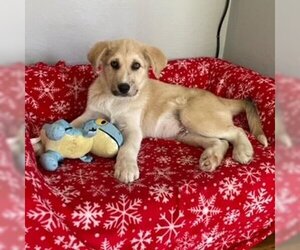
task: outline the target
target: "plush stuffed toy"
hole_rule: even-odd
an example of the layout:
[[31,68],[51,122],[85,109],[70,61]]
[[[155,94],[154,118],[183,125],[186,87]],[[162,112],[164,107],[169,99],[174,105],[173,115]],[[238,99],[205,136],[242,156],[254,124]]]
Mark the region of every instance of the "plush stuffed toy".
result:
[[112,124],[103,119],[98,119],[96,120],[91,120],[85,123],[82,128],[74,128],[71,124],[64,120],[59,120],[51,124],[45,124],[41,131],[40,137],[45,150],[45,152],[40,157],[40,164],[47,170],[52,171],[56,170],[60,162],[65,158],[76,159],[78,158],[85,162],[91,162],[93,158],[87,153],[92,153],[97,156],[106,157],[112,157],[116,155],[120,146],[123,144],[123,137],[119,130]]
[[116,155],[120,146],[122,145],[123,141],[123,137],[119,130],[112,124],[103,119],[99,118],[100,119],[87,121],[82,128],[84,136],[93,136],[93,142],[92,146],[91,151],[94,155],[107,158],[112,157]]

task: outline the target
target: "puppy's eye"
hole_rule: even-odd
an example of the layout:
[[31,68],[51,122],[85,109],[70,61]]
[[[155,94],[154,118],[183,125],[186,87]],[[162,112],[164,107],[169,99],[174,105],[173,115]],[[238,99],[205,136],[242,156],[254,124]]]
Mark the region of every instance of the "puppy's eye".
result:
[[120,67],[120,65],[118,61],[111,61],[111,63],[110,64],[113,69],[118,70]]
[[68,127],[64,129],[66,130],[64,131],[72,130],[72,127]]
[[134,62],[131,66],[132,70],[137,70],[141,67],[140,63],[136,62]]

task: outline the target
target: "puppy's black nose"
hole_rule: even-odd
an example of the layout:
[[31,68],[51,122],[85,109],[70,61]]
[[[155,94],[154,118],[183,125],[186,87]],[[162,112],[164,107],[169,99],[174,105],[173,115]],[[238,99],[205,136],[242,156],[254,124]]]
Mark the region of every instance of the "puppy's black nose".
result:
[[129,89],[130,89],[130,85],[126,83],[120,83],[122,84],[118,84],[118,88],[120,92],[120,93],[124,94],[128,93]]

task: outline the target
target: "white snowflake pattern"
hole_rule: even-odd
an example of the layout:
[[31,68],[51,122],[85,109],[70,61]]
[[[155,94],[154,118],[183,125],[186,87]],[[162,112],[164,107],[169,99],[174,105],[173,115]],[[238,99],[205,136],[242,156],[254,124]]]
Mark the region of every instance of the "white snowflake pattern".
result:
[[35,189],[40,189],[41,187],[41,183],[40,179],[36,176],[34,172],[29,171],[25,171],[25,180],[30,181],[32,185]]
[[176,246],[175,250],[188,250],[194,248],[196,243],[195,244],[195,240],[197,236],[198,235],[191,235],[187,232],[185,232],[183,236],[180,238],[176,240]]
[[274,221],[274,219],[273,218],[269,218],[264,222],[263,227],[265,229],[266,229],[270,228]]
[[199,72],[200,76],[204,76],[204,75],[208,74],[209,70],[209,63],[205,62],[201,62],[197,67],[197,69]]
[[69,75],[63,72],[61,72],[57,75],[58,79],[59,79],[63,82],[65,82],[67,80],[68,76]]
[[226,88],[226,96],[229,98],[231,98],[235,96],[236,88],[236,86],[234,85],[228,85]]
[[182,83],[185,82],[185,77],[180,75],[181,74],[175,73],[176,74],[172,77],[169,77],[168,80],[169,81],[174,83],[177,84],[177,85]]
[[187,75],[188,79],[187,80],[191,83],[195,81],[198,75],[198,73],[195,69],[191,69],[191,71],[190,69]]
[[234,209],[226,213],[225,217],[223,219],[225,225],[231,225],[238,220],[238,219],[240,215],[240,211],[238,209]]
[[255,214],[256,213],[261,213],[265,211],[265,206],[269,204],[273,199],[273,197],[267,193],[266,189],[262,188],[256,191],[250,191],[247,195],[247,200],[244,205],[243,208],[246,213],[246,216],[249,217]]
[[224,200],[233,200],[240,194],[242,186],[242,183],[239,183],[237,178],[233,177],[232,178],[228,177],[225,177],[224,179],[220,181],[219,186],[219,192],[222,196]]
[[238,85],[238,89],[235,97],[241,99],[247,98],[249,97],[249,93],[251,93],[253,91],[254,87],[252,82],[251,81],[244,84],[240,85]]
[[133,250],[146,250],[147,248],[146,246],[150,244],[152,241],[151,235],[151,231],[146,231],[140,230],[138,234],[137,233],[137,237],[132,239],[131,241],[132,247]]
[[193,178],[198,180],[198,179],[202,180],[200,179],[212,179],[214,178],[214,174],[218,171],[218,169],[213,172],[214,173],[206,172],[202,171],[197,168],[193,169],[186,170],[188,171],[186,172],[191,173],[193,174]]
[[39,107],[39,102],[36,100],[25,91],[25,102],[26,108],[28,104],[29,105],[34,109],[38,109]]
[[177,159],[177,163],[185,166],[188,165],[194,165],[198,163],[198,158],[196,158],[190,155],[186,155],[184,156],[183,156]]
[[219,231],[219,226],[218,224],[209,232],[203,233],[202,236],[202,241],[197,245],[196,250],[204,250],[211,247],[218,242],[218,240],[226,233],[223,231]]
[[149,194],[152,196],[154,196],[154,200],[158,202],[167,203],[173,196],[173,187],[169,186],[166,184],[156,184],[152,186],[150,186],[149,190]]
[[226,85],[226,80],[222,78],[223,79],[220,79],[217,83],[216,92],[218,95],[223,88],[224,90],[224,88]]
[[26,112],[25,115],[25,120],[28,122],[32,122],[33,123],[37,121],[37,117],[36,114],[35,114],[31,112]]
[[43,177],[46,183],[50,186],[52,186],[60,182],[61,178],[61,176],[59,175],[52,175],[46,176],[46,175]]
[[179,232],[177,230],[181,228],[185,225],[184,215],[183,211],[178,210],[178,213],[176,213],[176,209],[174,208],[169,209],[170,216],[167,216],[165,212],[160,215],[160,219],[162,222],[157,224],[155,228],[155,232],[165,232],[157,237],[157,242],[159,243],[163,243],[166,245],[170,244],[172,242],[172,238],[177,236]]
[[47,71],[39,70],[34,72],[34,76],[38,77],[39,78],[47,77],[48,75]]
[[123,246],[125,242],[125,240],[123,240],[119,242],[115,245],[114,246],[112,245],[111,244],[106,237],[103,242],[101,244],[101,250],[121,250],[121,249]]
[[91,229],[91,226],[95,227],[99,226],[100,222],[100,217],[101,219],[103,215],[103,211],[100,209],[100,205],[97,203],[92,203],[88,201],[87,201],[82,204],[75,207],[77,208],[73,211],[72,216],[74,226],[78,227],[83,226],[82,229],[87,230]]
[[171,179],[171,175],[177,174],[175,173],[177,172],[171,171],[171,167],[164,168],[154,167],[154,171],[146,173],[146,175],[154,176],[154,180],[156,181],[161,179],[165,179],[170,181]]
[[208,200],[204,195],[200,194],[199,197],[198,206],[194,207],[189,209],[190,212],[197,215],[197,217],[195,221],[193,222],[192,226],[196,226],[200,223],[203,222],[205,226],[208,226],[209,223],[213,216],[214,216],[220,213],[222,211],[217,207],[215,207],[216,197],[216,195],[211,196]]
[[244,74],[239,75],[237,79],[241,82],[245,82],[246,81],[253,76],[251,75],[253,74],[246,73]]
[[47,97],[51,99],[52,100],[54,100],[54,95],[55,93],[60,91],[60,89],[55,87],[54,86],[54,81],[49,82],[51,83],[43,82],[45,81],[40,80],[40,85],[41,86],[32,88],[37,91],[39,94],[38,100],[39,99],[44,99],[42,98]]
[[236,239],[235,234],[233,233],[226,233],[226,236],[222,237],[222,241],[217,244],[218,245],[218,249],[222,250],[229,249],[232,245],[232,244]]
[[156,147],[154,150],[154,152],[158,154],[162,154],[167,152],[167,148],[163,146],[161,147]]
[[260,165],[260,169],[262,170],[267,174],[274,174],[275,172],[275,165],[270,163],[271,162],[265,162]]
[[93,194],[91,195],[94,197],[102,196],[105,197],[107,196],[107,192],[110,190],[107,188],[102,184],[100,185],[91,185],[90,189],[87,191]]
[[83,185],[89,182],[94,181],[98,179],[97,174],[96,176],[97,172],[95,171],[89,171],[82,169],[78,169],[74,172],[72,173],[68,173],[65,175],[69,178],[65,181],[68,182],[76,182],[81,185]]
[[71,96],[75,98],[75,100],[77,100],[79,96],[79,94],[85,90],[86,89],[82,87],[82,84],[84,79],[79,80],[78,81],[76,77],[73,80],[73,82],[69,84],[66,84],[66,85],[69,89],[69,90],[66,95],[67,96]]
[[54,210],[50,201],[46,199],[42,199],[41,197],[36,194],[33,194],[32,197],[33,199],[36,203],[36,208],[32,209],[27,212],[27,217],[30,219],[37,220],[41,225],[43,227],[48,231],[51,232],[55,229],[57,228],[61,228],[65,229],[66,228],[64,223],[65,215],[58,213]]
[[150,157],[151,159],[151,156],[147,153],[145,151],[141,150],[138,155],[138,164],[141,165],[145,164]]
[[74,166],[74,164],[66,163],[62,163],[58,169],[57,168],[57,172],[71,172],[73,170]]
[[138,189],[146,187],[148,187],[144,184],[143,183],[144,179],[142,178],[140,179],[139,179],[131,183],[125,184],[127,183],[120,183],[115,186],[117,188],[123,188],[127,189],[127,191],[131,193],[135,188],[140,188]]
[[171,161],[171,157],[169,156],[161,156],[157,157],[156,161],[161,164],[169,164]]
[[113,178],[114,174],[113,176],[113,170],[105,170],[99,173],[101,174],[103,178],[111,178],[109,177]]
[[36,160],[34,152],[29,152],[29,150],[26,150],[25,155],[25,161],[26,170],[27,172],[27,167],[30,168],[28,167],[32,167],[36,165]]
[[59,246],[63,248],[61,249],[67,249],[78,250],[83,248],[84,246],[82,242],[77,240],[75,236],[71,235],[67,236],[69,237],[63,236],[56,236],[54,240],[54,244]]
[[115,203],[110,203],[106,204],[106,210],[111,213],[110,214],[110,218],[106,220],[104,224],[104,228],[107,229],[117,228],[118,230],[118,234],[121,238],[125,233],[129,224],[137,224],[141,223],[142,219],[141,215],[138,213],[138,209],[141,205],[142,204],[142,200],[140,199],[136,199],[130,200],[127,196],[122,194],[119,198],[119,201]]
[[61,198],[62,202],[66,203],[66,204],[71,202],[72,200],[80,195],[80,191],[78,190],[73,186],[64,186],[61,188],[57,187],[53,187],[52,190],[54,194],[55,195]]
[[241,234],[241,236],[246,242],[247,240],[247,245],[250,246],[252,245],[252,240],[254,235],[256,231],[254,230],[249,230],[245,232],[246,233]]
[[270,110],[271,113],[275,108],[275,100],[273,99],[274,100],[267,101],[264,106],[265,106],[266,109]]
[[235,163],[231,157],[228,157],[224,159],[222,163],[222,166],[227,167],[236,167],[238,164],[236,162]]
[[67,101],[63,100],[58,100],[60,101],[56,101],[51,105],[50,106],[50,110],[55,113],[60,115],[64,115],[68,113],[70,110],[70,105]]
[[175,66],[179,67],[178,68],[178,69],[185,68],[183,69],[188,69],[189,65],[192,63],[187,60],[179,60],[175,62],[174,65]]
[[189,194],[195,193],[197,189],[197,183],[193,180],[185,180],[187,179],[180,181],[179,184],[179,191],[182,192],[183,192],[188,195]]
[[260,177],[261,173],[253,168],[248,167],[250,166],[246,166],[238,169],[238,175],[244,179],[242,180],[246,183],[249,183],[253,185],[256,183],[260,181]]

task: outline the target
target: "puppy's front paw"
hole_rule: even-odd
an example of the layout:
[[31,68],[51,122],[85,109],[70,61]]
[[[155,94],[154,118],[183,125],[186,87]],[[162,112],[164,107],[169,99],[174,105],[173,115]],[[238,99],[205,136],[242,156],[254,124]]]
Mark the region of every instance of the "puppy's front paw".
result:
[[120,181],[120,182],[127,183],[133,182],[139,178],[139,170],[136,162],[132,161],[129,161],[124,160],[120,161],[117,161],[117,163],[115,165],[114,177]]

